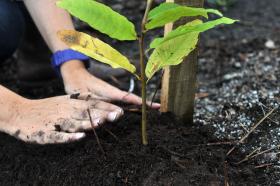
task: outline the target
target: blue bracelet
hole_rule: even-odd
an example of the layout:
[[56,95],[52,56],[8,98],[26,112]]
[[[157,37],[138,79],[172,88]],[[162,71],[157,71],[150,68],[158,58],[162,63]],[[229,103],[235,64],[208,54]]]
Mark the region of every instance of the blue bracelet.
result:
[[64,50],[60,50],[56,52],[52,55],[52,66],[55,70],[58,75],[61,76],[60,70],[60,66],[65,63],[71,60],[80,60],[84,62],[87,69],[89,66],[89,57],[79,52],[75,51],[71,49],[66,49]]

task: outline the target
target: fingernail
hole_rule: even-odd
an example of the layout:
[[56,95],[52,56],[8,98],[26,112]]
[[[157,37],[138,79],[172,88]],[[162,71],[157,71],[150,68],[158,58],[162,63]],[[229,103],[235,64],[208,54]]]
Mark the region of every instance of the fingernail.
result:
[[76,139],[80,139],[84,137],[85,137],[85,133],[76,133],[76,137],[75,135]]
[[124,112],[123,109],[120,108],[115,111],[119,113],[120,113],[122,116]]
[[100,118],[98,118],[94,120],[93,123],[94,127],[98,127],[100,124]]
[[162,104],[156,103],[152,103],[152,107],[160,107],[161,105]]
[[114,121],[116,120],[119,113],[120,112],[112,112],[108,114],[108,117],[109,121],[113,122]]

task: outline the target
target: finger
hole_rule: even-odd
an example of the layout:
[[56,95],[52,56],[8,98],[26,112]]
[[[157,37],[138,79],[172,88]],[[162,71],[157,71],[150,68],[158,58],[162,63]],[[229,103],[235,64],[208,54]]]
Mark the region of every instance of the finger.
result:
[[77,112],[73,114],[72,113],[71,119],[59,119],[55,126],[57,131],[61,131],[74,132],[80,131],[84,129],[87,130],[93,127],[100,127],[98,126],[108,121],[113,122],[120,118],[123,114],[124,112],[120,109],[109,111],[98,109],[94,108],[96,109],[87,109],[81,112]]
[[82,115],[82,116],[86,115],[84,113],[80,113],[81,111],[86,110],[89,108],[91,109],[92,108],[107,111],[119,111],[121,113],[124,111],[119,107],[110,103],[108,103],[98,99],[95,99],[91,98],[91,99],[87,101],[79,100],[74,100],[76,99],[71,100],[71,104],[76,110],[74,114],[77,113]]
[[89,130],[91,127],[89,116],[87,120],[83,120],[79,119],[79,120],[73,118],[71,119],[66,119],[64,120],[59,123],[57,123],[53,126],[52,130],[59,132],[61,132],[60,131],[73,133],[81,131]]
[[78,119],[74,118],[76,116],[74,116],[70,119],[59,119],[59,121],[55,123],[55,124],[52,129],[59,132],[61,131],[64,132],[68,132],[72,133],[89,130],[93,128],[93,127],[96,128],[98,127],[106,121],[108,117],[108,112],[97,110],[93,110],[95,111],[90,111],[91,115],[90,113],[91,120],[90,121],[89,116],[87,113],[88,117],[86,120],[83,120],[79,118]]
[[86,136],[85,133],[80,132],[78,133],[73,133],[57,132],[52,132],[47,135],[46,136],[46,141],[45,145],[46,144],[56,143],[54,144],[62,143],[67,143],[80,140]]
[[48,144],[61,143],[65,143],[79,140],[85,137],[85,133],[74,133],[56,132],[49,132],[39,131],[33,133],[29,136],[26,136],[26,141],[28,142],[40,144]]
[[123,91],[119,91],[118,94],[115,94],[114,99],[115,100],[121,101],[127,103],[138,105],[141,105],[142,103],[142,99],[138,96],[137,96],[134,94]]
[[147,104],[150,108],[155,109],[160,109],[161,105],[161,104],[149,101],[147,101]]
[[70,119],[66,119],[62,118],[58,120],[54,125],[54,130],[60,132],[60,131],[67,132],[75,132],[80,125],[81,121],[82,120]]
[[101,110],[110,111],[108,112],[116,111],[122,113],[123,113],[123,110],[119,107],[113,104],[98,100],[93,100],[88,103],[90,108],[93,108]]
[[94,126],[97,125],[97,126],[104,123],[106,121],[114,122],[115,121],[119,119],[123,114],[123,112],[115,111],[108,112],[108,111],[101,110],[95,109],[91,109],[90,111],[92,120],[94,124]]
[[89,107],[87,105],[85,108],[78,110],[76,110],[72,115],[71,113],[71,118],[79,121],[86,121],[90,119],[87,109],[88,111]]
[[[128,103],[134,104],[137,105],[142,105],[142,98],[141,98],[138,96],[137,96],[134,94],[126,92],[123,92],[122,95],[123,95],[120,100],[121,101]],[[150,101],[147,101],[147,105],[152,108],[154,109],[158,109],[160,108],[160,104],[158,103],[153,103],[152,105]]]
[[134,94],[126,92],[124,92],[122,97],[121,100],[122,101],[126,102],[127,103],[131,103],[137,105],[142,105],[142,99]]
[[80,125],[75,129],[75,132],[80,132],[92,130],[93,127],[95,128],[99,127],[99,124],[98,123],[94,124],[93,125],[92,127],[92,125],[90,121],[90,120],[88,121],[81,121]]
[[112,111],[114,112],[110,112],[107,116],[107,120],[111,122],[114,122],[118,120],[124,113],[122,110],[122,112],[118,111]]
[[75,99],[87,101],[90,100],[96,100],[109,101],[109,99],[104,97],[99,96],[91,93],[92,92],[87,92],[85,93],[77,93],[69,95],[70,97],[70,99]]

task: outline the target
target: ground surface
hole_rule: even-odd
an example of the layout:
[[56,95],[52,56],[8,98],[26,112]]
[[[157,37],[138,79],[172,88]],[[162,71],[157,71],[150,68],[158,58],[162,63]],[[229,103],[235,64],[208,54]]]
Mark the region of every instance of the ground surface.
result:
[[212,132],[208,128],[193,129],[182,126],[169,115],[158,116],[154,113],[150,120],[153,124],[149,131],[149,139],[150,143],[148,147],[143,147],[140,142],[139,125],[140,115],[127,115],[122,121],[110,128],[112,132],[118,136],[119,142],[102,129],[98,131],[101,142],[107,154],[105,160],[95,141],[94,136],[90,135],[84,140],[80,142],[61,146],[61,145],[40,146],[24,144],[6,135],[1,135],[0,147],[1,151],[0,156],[0,185],[218,185],[224,182],[226,176],[231,185],[257,185],[257,183],[264,183],[270,181],[262,173],[253,167],[243,166],[236,167],[224,164],[225,158],[225,154],[227,150],[226,146],[221,145],[207,144],[218,142],[212,137],[208,135]]
[[[201,40],[201,44],[198,79],[198,94],[203,97],[196,100],[195,127],[186,127],[183,123],[176,121],[171,114],[160,115],[154,111],[149,117],[149,136],[150,146],[144,147],[140,144],[139,123],[140,116],[136,114],[128,114],[116,124],[106,126],[118,137],[118,141],[101,128],[98,132],[102,144],[107,154],[105,160],[98,147],[94,137],[90,132],[86,139],[77,143],[62,145],[39,146],[22,143],[4,134],[0,134],[0,185],[168,185],[224,185],[228,182],[231,185],[280,185],[280,173],[279,150],[276,146],[280,143],[279,109],[275,110],[253,133],[226,158],[226,154],[232,146],[227,143],[232,143],[244,136],[253,125],[272,109],[279,105],[280,90],[279,86],[280,72],[280,39],[278,35],[280,28],[280,15],[277,9],[280,5],[279,0],[272,0],[268,3],[260,0],[238,0],[236,4],[224,13],[228,16],[242,20],[242,23],[213,30],[203,35]],[[0,66],[0,83],[29,98],[39,98],[63,94],[61,83],[54,81],[40,88],[24,89],[17,80],[17,71],[15,63],[6,62]],[[123,11],[135,21],[139,21],[138,8],[142,6],[138,1],[106,1],[119,11]],[[121,45],[114,43],[133,58],[136,50],[129,44]],[[251,159],[237,165],[243,159],[251,153]],[[156,86],[152,83],[150,91]]]

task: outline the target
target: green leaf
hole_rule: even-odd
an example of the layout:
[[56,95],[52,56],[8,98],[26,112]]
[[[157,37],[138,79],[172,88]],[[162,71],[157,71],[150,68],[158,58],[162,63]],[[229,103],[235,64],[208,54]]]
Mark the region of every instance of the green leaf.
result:
[[216,15],[222,16],[222,13],[217,10],[211,9],[198,8],[182,6],[174,3],[162,3],[157,7],[150,11],[148,17],[149,22],[145,25],[148,30],[159,27],[163,26],[168,23],[173,22],[174,22],[182,17],[189,16],[202,16],[206,18],[208,18],[208,13],[218,14]]
[[107,64],[113,67],[114,68],[122,68],[136,75],[136,69],[134,65],[130,63],[128,59],[116,50],[109,45],[96,38],[90,36],[90,35],[72,30],[63,30],[58,32],[58,35],[61,40],[72,49],[78,51],[99,61]]
[[154,19],[155,17],[165,11],[173,9],[180,7],[181,6],[175,3],[170,3],[170,2],[168,3],[162,3],[158,6],[151,10],[148,15],[148,20]]
[[66,10],[74,16],[87,23],[92,27],[97,30],[105,34],[106,34],[112,38],[120,40],[136,40],[137,36],[134,25],[125,17],[114,11],[109,7],[93,0],[62,0],[57,2],[57,6]]
[[[223,24],[231,24],[237,21],[226,17],[224,17],[211,21],[209,21],[204,23],[201,21],[197,24],[186,24],[182,26],[181,26],[167,34],[164,38],[158,38],[154,39],[150,45],[150,48],[155,48],[167,41],[174,38],[179,37],[188,33],[195,32],[203,32],[212,28],[213,28],[218,25]],[[197,19],[196,21],[198,21]]]
[[[165,66],[176,65],[180,64],[183,60],[185,56],[187,56],[190,52],[194,50],[196,45],[198,41],[199,32],[191,32],[191,33],[176,37],[167,41],[155,48],[147,64],[145,71],[146,77],[147,75],[148,80],[159,70]],[[193,21],[188,23],[185,25],[192,26],[193,26],[201,24],[203,22],[200,20],[195,20]]]
[[197,44],[198,40],[199,33],[197,32],[194,32],[178,37],[175,38],[166,42],[155,49],[152,54],[147,64],[145,71],[146,76],[148,80],[159,70],[166,66],[175,65],[177,65],[184,61],[183,60],[185,56],[189,55],[190,52],[194,50]]

